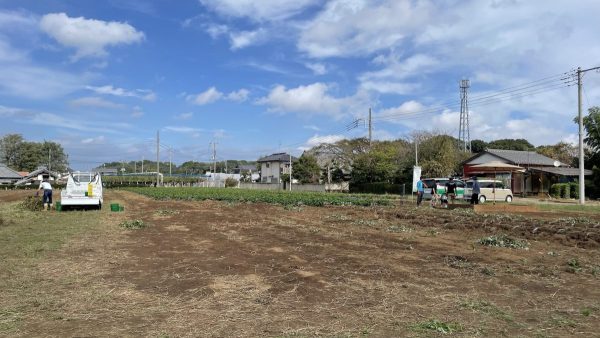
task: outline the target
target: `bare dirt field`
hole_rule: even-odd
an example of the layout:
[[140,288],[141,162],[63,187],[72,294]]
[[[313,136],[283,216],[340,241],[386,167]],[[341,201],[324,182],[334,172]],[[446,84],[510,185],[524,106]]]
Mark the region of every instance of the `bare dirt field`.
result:
[[[499,214],[476,214],[467,210],[437,210],[405,204],[389,207],[285,207],[277,205],[204,201],[158,201],[128,192],[108,191],[104,201],[117,201],[125,206],[125,213],[112,213],[108,210],[73,213],[48,213],[36,217],[50,224],[61,221],[61,217],[78,217],[89,227],[74,235],[59,248],[18,268],[0,270],[0,280],[15,278],[17,271],[28,280],[3,283],[0,299],[0,336],[57,336],[244,337],[381,337],[482,336],[531,337],[600,336],[600,225],[592,218],[558,216],[537,218]],[[527,249],[492,247],[477,244],[478,239],[500,234],[529,243]],[[119,226],[122,221],[139,219],[149,226],[138,230],[126,230]],[[16,200],[15,193],[0,192],[0,204]],[[16,264],[13,257],[2,257],[2,262]],[[16,216],[11,227],[22,223]]]

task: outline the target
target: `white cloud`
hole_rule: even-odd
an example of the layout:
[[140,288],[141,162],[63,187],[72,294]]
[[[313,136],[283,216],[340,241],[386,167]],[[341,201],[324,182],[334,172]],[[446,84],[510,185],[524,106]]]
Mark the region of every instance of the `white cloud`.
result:
[[98,97],[84,97],[76,99],[70,101],[69,104],[74,107],[92,107],[99,108],[116,109],[120,109],[125,107],[124,105],[115,103]]
[[156,100],[156,95],[153,91],[144,89],[137,89],[133,91],[129,91],[122,88],[117,88],[110,85],[95,87],[97,86],[86,86],[86,89],[93,91],[98,94],[118,96],[119,97],[133,97],[142,99],[148,101],[152,101]]
[[88,138],[82,139],[81,142],[83,144],[89,145],[90,144],[104,144],[106,140],[106,138],[105,137],[101,135],[102,136]]
[[217,101],[223,97],[223,93],[219,91],[214,87],[210,87],[210,88],[203,92],[199,94],[195,95],[189,95],[185,98],[189,101],[197,105],[205,105]]
[[243,102],[247,100],[250,92],[248,90],[241,88],[243,89],[241,89],[237,91],[231,92],[227,95],[227,99],[237,102]]
[[80,121],[77,116],[68,117],[52,113],[35,111],[26,109],[2,106],[0,104],[0,116],[13,123],[17,123],[32,124],[53,127],[60,131],[69,130],[73,130],[85,132],[115,133],[119,133],[119,129],[125,129],[130,128],[130,125],[122,123],[113,123],[101,121]]
[[254,0],[199,0],[201,4],[223,16],[232,17],[242,17],[257,21],[275,21],[289,18],[299,13],[308,7],[320,2],[317,0],[297,0],[293,1],[285,0],[262,0],[258,1]]
[[278,85],[271,90],[268,96],[262,98],[257,101],[258,104],[269,106],[269,111],[283,113],[307,113],[327,115],[331,116],[335,118],[340,118],[344,115],[354,115],[369,105],[364,105],[365,97],[362,97],[362,92],[352,96],[337,98],[329,95],[330,86],[326,84],[317,82],[309,85],[288,89],[282,85]]
[[321,129],[318,127],[314,125],[306,125],[302,127],[305,129],[307,129],[316,131],[320,131]]
[[259,44],[265,41],[267,36],[265,29],[257,29],[259,30],[250,31],[230,32],[229,36],[231,48],[233,50],[242,49],[254,45]]
[[216,39],[220,37],[229,33],[229,28],[227,25],[217,24],[209,24],[205,26],[205,30],[209,35],[212,39]]
[[328,70],[325,64],[321,63],[304,63],[305,67],[311,70],[316,75],[323,75],[328,73]]
[[248,90],[243,88],[236,91],[233,91],[227,94],[222,93],[213,86],[208,89],[200,94],[192,95],[184,95],[187,101],[191,102],[197,105],[204,105],[218,101],[224,99],[231,101],[238,102],[243,102],[247,100],[250,93]]
[[197,128],[182,126],[168,126],[163,128],[165,130],[178,133],[196,133],[204,131],[205,130]]
[[373,91],[385,94],[392,94],[405,95],[410,94],[420,87],[420,85],[416,83],[407,83],[384,81],[365,81],[360,84],[361,88],[365,90]]
[[20,62],[15,63],[0,63],[2,67],[2,71],[0,71],[0,93],[18,97],[34,99],[46,99],[58,97],[68,94],[84,87],[86,81],[90,79],[90,76],[85,74],[73,74],[66,72],[40,67],[26,63]]
[[108,55],[106,48],[110,46],[123,45],[138,43],[144,40],[144,33],[137,30],[132,26],[126,23],[117,22],[113,21],[109,22],[95,19],[87,19],[83,17],[69,17],[64,13],[53,13],[43,16],[40,22],[40,28],[59,43],[67,47],[71,47],[76,49],[76,53],[73,57],[74,61],[84,57],[102,57]]
[[327,3],[324,10],[311,20],[301,34],[298,43],[298,48],[312,57],[325,57],[366,55],[401,44],[406,40],[410,33],[427,25],[434,9],[429,1],[387,0],[374,2],[366,0],[332,0]]

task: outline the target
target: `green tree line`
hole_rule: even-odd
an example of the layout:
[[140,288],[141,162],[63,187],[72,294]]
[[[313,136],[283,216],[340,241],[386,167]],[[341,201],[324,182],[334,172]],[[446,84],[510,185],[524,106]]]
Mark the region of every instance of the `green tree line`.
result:
[[54,171],[62,172],[68,170],[68,157],[63,148],[59,143],[49,141],[37,142],[27,141],[19,134],[8,134],[0,138],[0,162],[2,162],[12,169],[20,171],[31,171],[35,170],[40,166],[45,166]]

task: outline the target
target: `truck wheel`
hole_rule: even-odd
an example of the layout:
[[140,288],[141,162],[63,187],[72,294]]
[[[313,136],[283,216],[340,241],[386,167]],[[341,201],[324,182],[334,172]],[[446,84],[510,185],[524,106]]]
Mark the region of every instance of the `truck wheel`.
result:
[[482,204],[486,202],[486,197],[484,195],[480,195],[482,196],[479,196],[479,203]]
[[512,195],[511,197],[510,195],[506,197],[505,201],[509,203],[512,202]]

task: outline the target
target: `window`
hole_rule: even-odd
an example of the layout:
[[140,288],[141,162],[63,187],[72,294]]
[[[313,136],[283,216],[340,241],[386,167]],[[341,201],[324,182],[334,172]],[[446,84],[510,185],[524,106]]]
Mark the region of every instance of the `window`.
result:
[[266,168],[269,168],[270,167],[270,163],[267,162],[266,164]]

